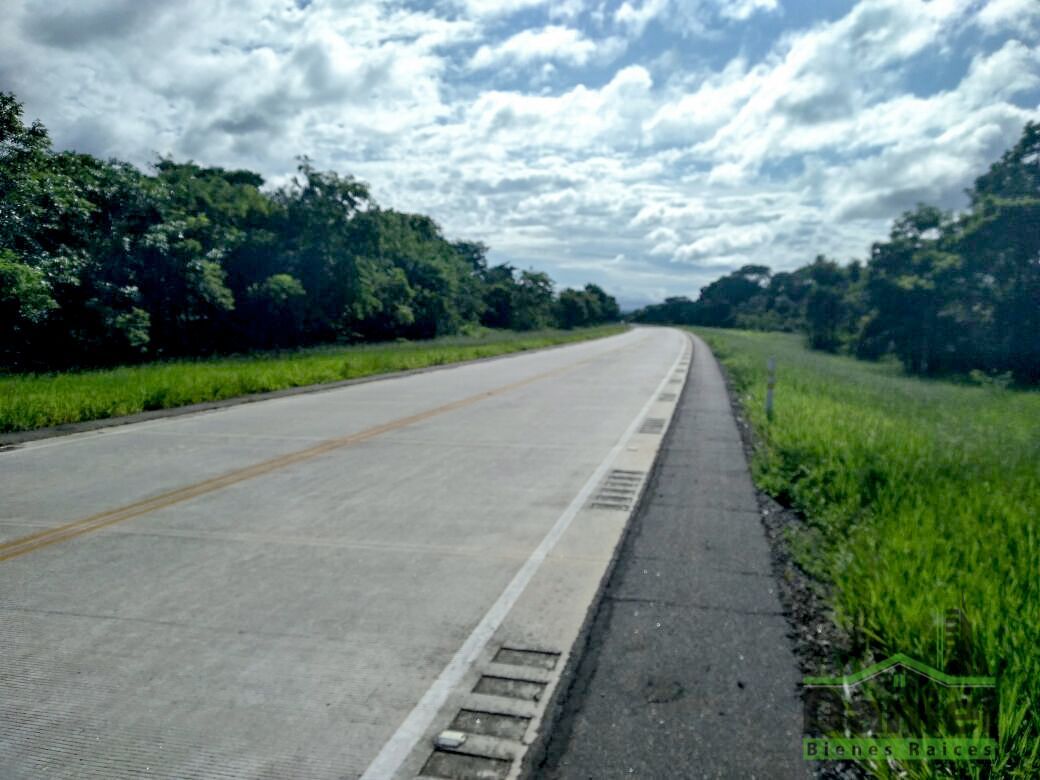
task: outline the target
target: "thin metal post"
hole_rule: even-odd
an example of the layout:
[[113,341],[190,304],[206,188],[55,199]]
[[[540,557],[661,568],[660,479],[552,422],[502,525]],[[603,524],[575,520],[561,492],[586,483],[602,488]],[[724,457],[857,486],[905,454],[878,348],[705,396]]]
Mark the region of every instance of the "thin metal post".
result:
[[767,383],[766,406],[766,413],[768,421],[773,419],[774,393],[774,388],[776,380],[776,362],[775,357],[769,357],[767,365]]

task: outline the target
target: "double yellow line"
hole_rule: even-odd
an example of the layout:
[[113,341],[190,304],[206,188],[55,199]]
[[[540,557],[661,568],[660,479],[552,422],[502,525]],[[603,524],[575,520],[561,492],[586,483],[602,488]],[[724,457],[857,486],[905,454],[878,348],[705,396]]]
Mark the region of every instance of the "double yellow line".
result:
[[327,440],[308,448],[274,458],[123,506],[0,544],[0,562],[24,555],[48,546],[168,507],[292,465],[310,460],[326,454],[473,404],[479,401],[506,393],[532,383],[571,371],[596,359],[592,358],[561,368],[541,373],[528,378],[358,432]]

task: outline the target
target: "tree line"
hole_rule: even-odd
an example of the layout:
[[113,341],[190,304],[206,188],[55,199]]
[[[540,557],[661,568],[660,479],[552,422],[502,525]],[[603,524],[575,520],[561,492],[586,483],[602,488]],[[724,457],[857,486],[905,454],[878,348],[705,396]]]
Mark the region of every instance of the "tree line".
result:
[[526,330],[554,327],[574,328],[619,319],[618,302],[596,285],[556,292],[546,273],[487,263],[488,247],[481,243],[447,240],[433,218],[379,207],[364,182],[333,172],[321,171],[302,158],[297,175],[285,186],[269,191],[259,174],[160,158],[149,173],[124,162],[53,149],[43,124],[24,124],[22,106],[13,94],[0,92],[0,366],[8,370],[62,369],[163,358],[346,341],[421,339],[464,332],[478,326]]
[[908,372],[925,375],[979,371],[1028,384],[1040,384],[1040,123],[1027,123],[1019,141],[968,189],[969,205],[961,214],[921,204],[894,221],[888,240],[873,243],[868,260],[842,265],[823,256],[793,271],[772,273],[766,265],[747,265],[703,287],[697,300],[677,296],[633,313],[635,321],[805,332],[811,348],[846,352],[867,360],[896,355]]

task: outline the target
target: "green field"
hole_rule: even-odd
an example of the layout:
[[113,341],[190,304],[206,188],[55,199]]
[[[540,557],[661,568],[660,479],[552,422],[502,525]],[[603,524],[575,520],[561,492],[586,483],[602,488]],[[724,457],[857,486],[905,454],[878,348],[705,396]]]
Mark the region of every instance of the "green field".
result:
[[13,432],[237,397],[250,394],[337,381],[409,369],[433,366],[602,337],[623,331],[623,325],[570,330],[552,330],[527,332],[489,331],[477,336],[450,337],[428,341],[320,348],[213,359],[161,362],[103,370],[55,374],[0,375],[0,432]]
[[[893,364],[875,364],[806,350],[799,335],[698,329],[725,365],[761,441],[752,466],[759,487],[802,512],[808,521],[788,536],[797,563],[825,587],[836,623],[852,638],[853,658],[842,659],[853,669],[898,652],[933,663],[938,652],[937,617],[943,610],[963,605],[973,629],[960,665],[999,678],[1001,757],[988,776],[984,765],[907,762],[904,776],[881,764],[870,769],[880,776],[933,777],[962,776],[1040,778],[1040,393],[909,378]],[[767,357],[776,356],[778,376],[773,420],[764,415]]]

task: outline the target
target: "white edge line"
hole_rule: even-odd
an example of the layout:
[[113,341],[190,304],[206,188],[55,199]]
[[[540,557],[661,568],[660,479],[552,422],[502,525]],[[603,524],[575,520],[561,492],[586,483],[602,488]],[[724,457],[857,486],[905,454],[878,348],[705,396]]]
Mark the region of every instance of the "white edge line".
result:
[[519,598],[544,560],[553,549],[619,454],[637,430],[678,366],[690,341],[681,336],[682,345],[676,358],[659,385],[622,435],[500,595],[444,669],[366,769],[360,780],[388,780],[399,770],[434,720],[451,693],[462,680]]

